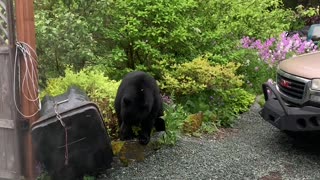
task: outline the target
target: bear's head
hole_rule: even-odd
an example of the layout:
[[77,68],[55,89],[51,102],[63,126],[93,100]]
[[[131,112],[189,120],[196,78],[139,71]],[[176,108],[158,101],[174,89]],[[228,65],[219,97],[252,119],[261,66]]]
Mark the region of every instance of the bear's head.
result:
[[148,90],[149,89],[138,89],[140,90],[132,91],[124,96],[123,97],[121,101],[121,111],[122,123],[126,123],[128,125],[138,125],[144,120],[149,117],[151,111],[152,111],[154,100],[153,92]]

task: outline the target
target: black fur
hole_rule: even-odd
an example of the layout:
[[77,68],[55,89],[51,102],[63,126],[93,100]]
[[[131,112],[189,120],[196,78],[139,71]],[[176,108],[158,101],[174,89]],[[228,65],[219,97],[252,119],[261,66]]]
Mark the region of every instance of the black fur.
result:
[[120,140],[126,140],[134,138],[134,135],[132,130],[132,126],[140,127],[139,138],[139,142],[144,145],[148,144],[150,140],[150,136],[152,128],[155,127],[157,131],[165,131],[165,123],[161,116],[163,116],[163,104],[159,88],[157,84],[155,79],[150,75],[144,72],[139,71],[135,71],[127,74],[123,79],[118,89],[117,94],[115,100],[115,108],[118,119],[118,121],[120,132]]

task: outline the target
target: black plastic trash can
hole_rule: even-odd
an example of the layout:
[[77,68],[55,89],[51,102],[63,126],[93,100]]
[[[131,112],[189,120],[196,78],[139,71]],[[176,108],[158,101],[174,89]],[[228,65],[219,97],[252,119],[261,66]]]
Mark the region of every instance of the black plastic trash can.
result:
[[41,116],[36,122],[31,125],[33,144],[35,149],[37,160],[44,165],[46,169],[54,180],[71,179],[81,178],[84,174],[91,174],[96,172],[100,169],[106,169],[111,167],[111,163],[113,158],[113,154],[111,145],[111,141],[107,133],[103,119],[98,108],[94,103],[90,102],[86,94],[76,87],[72,87],[64,94],[54,97],[50,96],[46,96],[42,102]]

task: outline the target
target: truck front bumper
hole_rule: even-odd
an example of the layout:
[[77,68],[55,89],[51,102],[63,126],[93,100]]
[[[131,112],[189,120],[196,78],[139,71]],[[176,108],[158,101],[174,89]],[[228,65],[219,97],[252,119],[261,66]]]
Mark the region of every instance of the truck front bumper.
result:
[[276,127],[281,130],[292,131],[316,131],[320,130],[320,108],[311,106],[298,107],[289,105],[282,100],[279,93],[276,88],[275,85],[271,85],[267,83],[262,85],[265,99],[265,104],[261,111],[259,112],[263,119],[267,121]]

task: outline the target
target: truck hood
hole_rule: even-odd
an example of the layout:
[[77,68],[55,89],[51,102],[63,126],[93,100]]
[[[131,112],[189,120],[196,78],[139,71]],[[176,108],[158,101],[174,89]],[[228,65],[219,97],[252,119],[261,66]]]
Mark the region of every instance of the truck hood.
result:
[[283,61],[279,64],[279,68],[287,73],[302,77],[308,79],[320,78],[320,52],[312,52],[314,53],[310,53],[294,57],[291,58]]

